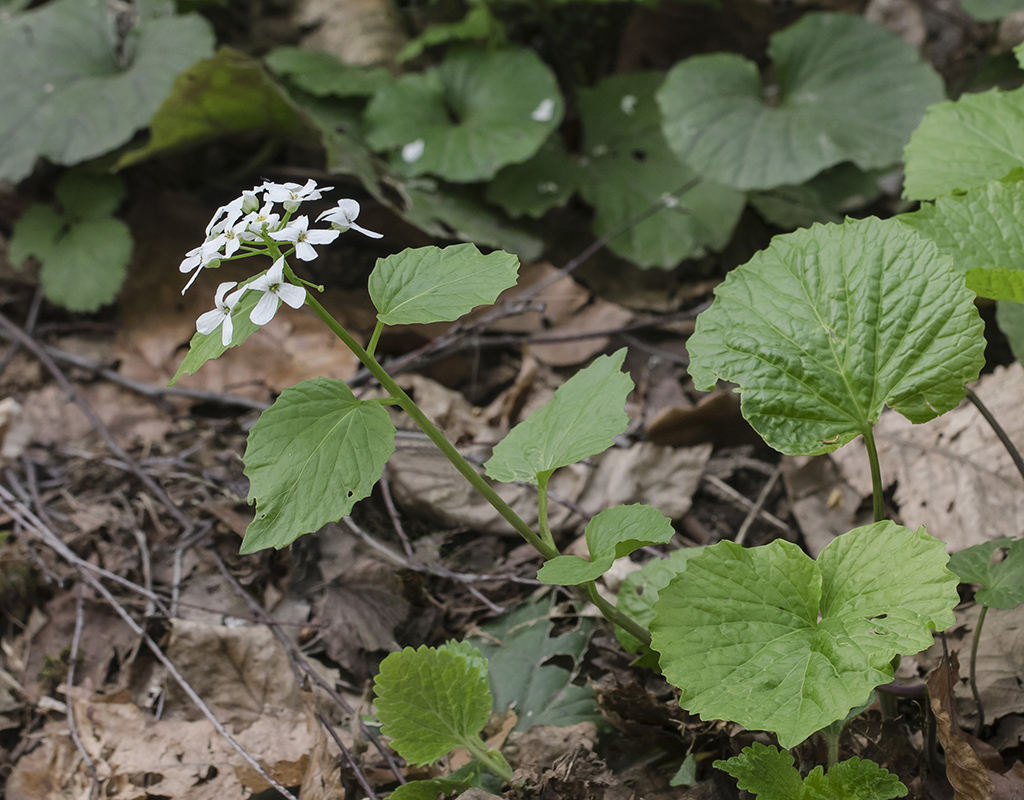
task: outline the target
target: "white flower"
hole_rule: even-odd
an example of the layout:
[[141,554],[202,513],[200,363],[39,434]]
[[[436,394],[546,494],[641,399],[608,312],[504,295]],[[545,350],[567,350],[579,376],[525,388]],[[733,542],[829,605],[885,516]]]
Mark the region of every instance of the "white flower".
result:
[[222,344],[226,347],[230,345],[233,334],[233,328],[231,314],[235,306],[247,287],[242,288],[225,297],[225,293],[237,284],[233,281],[221,283],[216,290],[215,299],[215,309],[201,315],[197,320],[196,326],[199,333],[208,335],[214,332],[218,327],[222,327]]
[[340,235],[340,231],[334,230],[307,230],[309,219],[304,215],[296,218],[280,229],[269,233],[270,237],[278,241],[295,242],[295,253],[298,258],[305,261],[311,261],[318,256],[312,244],[326,244],[332,242]]
[[248,284],[245,289],[264,293],[250,314],[250,319],[254,324],[262,326],[270,321],[276,313],[281,301],[296,309],[303,305],[306,295],[305,289],[285,282],[283,277],[284,257],[280,257],[274,264],[268,272]]
[[360,206],[357,201],[349,199],[338,200],[337,206],[319,215],[317,222],[327,219],[335,230],[342,232],[351,228],[371,238],[382,238],[382,234],[365,229],[354,222],[360,212]]
[[265,229],[275,227],[278,223],[280,219],[280,215],[270,212],[273,207],[273,203],[268,200],[260,210],[250,212],[245,218],[247,228],[246,232],[242,235],[243,240],[250,241],[258,241],[261,235]]
[[249,191],[243,191],[242,195],[229,203],[218,208],[206,229],[207,238],[211,236],[222,217],[227,217],[227,222],[217,229],[219,231],[234,224],[235,220],[244,213],[248,213],[258,208],[259,204],[256,193],[262,191],[263,186],[258,186]]
[[314,180],[310,179],[303,187],[296,183],[290,183],[279,184],[268,182],[263,184],[266,200],[283,203],[284,207],[287,211],[294,211],[303,202],[309,200],[316,200],[321,198],[321,193],[331,190],[335,187],[326,187],[318,189]]
[[196,279],[203,268],[211,264],[219,255],[217,247],[211,246],[212,242],[208,241],[187,252],[185,258],[178,267],[181,273],[195,272],[181,291],[182,296]]

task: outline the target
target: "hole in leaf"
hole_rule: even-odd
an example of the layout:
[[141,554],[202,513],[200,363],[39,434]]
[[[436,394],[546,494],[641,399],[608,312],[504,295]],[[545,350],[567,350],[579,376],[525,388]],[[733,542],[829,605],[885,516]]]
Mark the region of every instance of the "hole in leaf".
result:
[[647,156],[645,152],[640,150],[634,150],[631,154],[632,158],[639,163],[645,163],[647,159]]

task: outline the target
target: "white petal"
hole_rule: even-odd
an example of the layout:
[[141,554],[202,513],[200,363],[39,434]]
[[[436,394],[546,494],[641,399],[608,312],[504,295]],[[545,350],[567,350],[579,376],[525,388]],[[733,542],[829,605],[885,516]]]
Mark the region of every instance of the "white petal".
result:
[[371,238],[378,239],[383,238],[383,234],[371,231],[360,226],[354,223],[350,223],[350,228],[359,232]]
[[274,293],[266,292],[261,298],[250,314],[250,319],[252,323],[262,326],[270,321],[276,313],[279,306],[279,299]]
[[197,268],[181,292],[182,296],[186,292],[189,287],[195,282],[202,270]]
[[305,241],[296,242],[295,251],[296,257],[304,261],[311,261],[316,259],[318,254],[311,244]]
[[230,314],[226,314],[223,321],[222,330],[222,345],[226,347],[231,345],[233,334],[233,323]]
[[328,244],[336,240],[341,232],[337,230],[331,230],[315,229],[311,231],[308,231],[305,238],[308,243],[317,245],[324,244]]
[[304,304],[306,296],[306,291],[304,288],[290,284],[282,284],[278,289],[277,294],[281,300],[293,308],[299,308]]
[[219,308],[226,304],[223,303],[224,294],[238,283],[234,281],[221,283],[217,288],[215,294],[215,305]]
[[222,309],[218,308],[204,313],[197,320],[196,326],[199,333],[207,335],[213,332],[221,323],[224,319],[226,315]]

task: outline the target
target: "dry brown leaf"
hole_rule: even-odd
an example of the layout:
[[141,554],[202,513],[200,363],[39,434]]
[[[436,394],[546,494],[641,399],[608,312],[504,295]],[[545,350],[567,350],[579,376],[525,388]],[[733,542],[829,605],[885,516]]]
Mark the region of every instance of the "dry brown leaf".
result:
[[991,800],[1024,800],[1024,763],[1016,761],[1011,769],[1002,774],[992,774],[994,788]]
[[[955,410],[926,424],[913,425],[896,412],[885,412],[874,431],[884,483],[897,482],[895,497],[903,523],[912,529],[924,525],[930,534],[945,541],[950,552],[1001,537],[1019,537],[1024,527],[1024,483],[1002,444],[974,406],[966,403]],[[974,388],[1018,448],[1024,449],[1024,414],[1019,413],[1024,392],[1024,371],[1018,363],[986,375]],[[832,454],[849,482],[865,497],[871,494],[870,472],[863,443],[859,440]]]
[[857,526],[870,524],[873,518],[870,508],[861,502],[861,495],[843,479],[833,460],[827,456],[784,458],[782,475],[793,515],[798,523],[808,550],[815,559],[833,539]]
[[305,0],[300,4],[295,20],[307,29],[316,28],[301,41],[306,48],[330,52],[345,64],[362,65],[392,64],[395,57],[407,41],[402,19],[391,0],[346,0],[340,3],[332,0]]
[[675,447],[688,446],[709,442],[721,447],[756,442],[759,438],[740,413],[739,402],[735,394],[722,388],[703,397],[694,407],[670,407],[662,409],[646,427],[647,439],[656,444]]
[[570,318],[543,333],[540,337],[580,337],[569,341],[547,343],[535,342],[528,347],[539,361],[552,366],[568,366],[581,364],[588,361],[594,356],[604,351],[610,341],[610,337],[591,335],[603,331],[614,330],[629,323],[633,318],[633,312],[599,298],[592,303],[582,308]]
[[[186,620],[173,619],[166,653],[183,677],[206,702],[222,722],[239,732],[260,720],[269,708],[296,713],[302,710],[301,694],[285,650],[271,630],[264,626],[227,627]],[[164,715],[172,719],[196,720],[203,715],[187,697],[175,681],[168,681]]]
[[953,690],[959,679],[957,658],[954,653],[951,662],[944,658],[930,674],[927,681],[930,703],[936,723],[937,732],[945,754],[947,776],[954,789],[954,800],[991,800],[993,785],[986,768],[975,753],[966,735],[957,724]]
[[[531,311],[502,318],[491,325],[492,330],[513,333],[538,333],[565,322],[588,303],[591,293],[568,276],[562,276],[546,287],[535,297],[530,298],[531,303],[543,305],[543,311]],[[516,285],[500,294],[494,305],[500,305],[505,302],[516,302],[522,291],[531,287],[543,280],[550,280],[560,272],[548,262],[538,262],[522,268]],[[478,311],[473,314],[478,315],[488,312]]]

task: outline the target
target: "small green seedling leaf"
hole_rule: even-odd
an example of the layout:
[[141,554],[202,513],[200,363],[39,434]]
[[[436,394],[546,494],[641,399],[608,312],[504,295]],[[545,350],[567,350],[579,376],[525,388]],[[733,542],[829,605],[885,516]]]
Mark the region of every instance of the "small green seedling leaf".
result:
[[[583,619],[578,627],[555,636],[550,636],[552,624],[551,615],[555,605],[553,598],[550,602],[527,603],[495,621],[481,627],[481,636],[473,641],[487,659],[493,688],[495,711],[504,712],[513,707],[518,717],[516,730],[525,730],[534,725],[570,726],[579,722],[600,720],[591,688],[574,684],[575,672],[588,646],[592,632],[592,621]],[[547,662],[555,656],[568,657],[574,666],[572,671]]]
[[144,19],[128,33],[122,49],[117,46],[120,37],[104,0],[58,0],[25,12],[6,15],[0,27],[0,109],[0,178],[17,181],[29,174],[40,155],[57,164],[74,165],[123,145],[150,120],[170,90],[176,75],[213,51],[214,37],[210,24],[197,14]]
[[195,333],[190,341],[189,351],[170,382],[171,386],[184,374],[192,375],[209,360],[216,359],[230,347],[239,346],[258,330],[259,326],[251,322],[250,315],[261,296],[260,292],[244,292],[232,311],[233,333],[231,343],[227,346],[222,345],[222,333],[219,329],[210,334]]
[[547,561],[538,572],[538,579],[545,583],[557,585],[576,585],[597,579],[611,567],[615,560],[626,556],[643,546],[667,543],[675,533],[671,521],[656,508],[639,504],[609,508],[590,520],[585,529],[585,539],[588,545],[589,561],[577,556],[559,556]]
[[12,265],[19,268],[27,258],[32,257],[40,262],[44,262],[63,232],[67,224],[66,218],[48,205],[39,203],[29,206],[15,224],[9,244],[7,257]]
[[674,787],[677,786],[688,786],[696,782],[696,776],[697,762],[693,753],[689,753],[685,758],[676,773],[670,780],[669,785]]
[[[965,583],[977,584],[981,586],[974,597],[977,602],[988,607],[1003,609],[1012,609],[1024,603],[1024,540],[999,539],[970,547],[952,554],[948,567]],[[1007,550],[1005,558],[997,563],[993,561],[995,552],[1003,548]]]
[[935,243],[941,252],[951,257],[957,269],[964,273],[976,269],[992,269],[996,268],[1019,269],[1024,268],[1024,234],[1019,221],[1024,218],[1024,180],[1008,180],[991,182],[971,189],[965,193],[938,198],[934,203],[924,203],[918,211],[894,218]]
[[448,23],[437,23],[429,26],[418,36],[407,43],[395,57],[396,63],[403,63],[418,57],[426,48],[452,42],[479,40],[489,39],[493,45],[501,40],[501,25],[495,18],[485,3],[481,3],[468,9],[466,15],[459,21]]
[[[627,575],[620,588],[617,599],[617,607],[641,626],[648,627],[654,616],[654,607],[659,597],[660,591],[685,570],[689,560],[703,551],[703,546],[683,548],[672,552],[665,558],[652,559],[640,569]],[[627,652],[636,653],[644,647],[640,641],[616,625],[615,631],[617,638]]]
[[929,105],[944,97],[942,80],[910,45],[894,34],[851,14],[811,12],[785,30],[772,36],[769,49],[778,83],[776,91],[766,90],[755,64],[735,54],[713,54],[687,59],[670,70],[658,95],[666,139],[678,157],[708,179],[743,190],[797,184],[840,162],[851,161],[863,169],[886,167],[899,162],[905,144]]
[[967,287],[981,297],[1002,301],[1018,303],[1024,303],[1024,269],[994,269],[974,268],[967,272],[965,277]]
[[736,778],[738,787],[754,794],[761,800],[889,800],[907,795],[908,790],[895,776],[871,761],[852,758],[834,765],[826,774],[821,766],[815,767],[806,779],[802,779],[791,754],[754,741],[738,755],[726,760],[717,760],[713,765]]
[[441,248],[433,246],[411,249],[378,260],[369,280],[369,292],[381,322],[388,325],[453,321],[480,305],[492,304],[499,294],[516,283],[519,265],[516,256],[498,251],[483,256],[472,243],[467,243]]
[[391,81],[390,73],[384,68],[371,69],[345,64],[329,53],[297,47],[277,47],[264,57],[267,67],[276,74],[285,78],[296,87],[317,97],[369,97]]
[[735,271],[716,289],[714,305],[697,319],[696,332],[688,342],[691,375],[697,389],[710,390],[718,377],[739,384],[743,415],[771,447],[792,456],[827,453],[871,430],[886,404],[917,424],[954,408],[964,398],[964,384],[976,379],[984,362],[983,324],[974,305],[974,297],[950,259],[901,223],[870,218],[838,225],[816,226],[774,238],[771,245]]
[[251,553],[269,547],[282,548],[301,536],[347,515],[357,501],[369,495],[394,448],[395,428],[386,410],[377,401],[358,401],[344,381],[320,377],[286,388],[271,407],[263,412],[248,437],[243,470],[250,481],[249,502],[256,502],[256,517],[247,529],[240,552]]
[[128,226],[122,221],[108,217],[88,219],[72,224],[66,233],[57,240],[47,253],[40,271],[40,281],[47,299],[72,311],[92,312],[114,300],[125,279],[133,247],[133,240]]
[[426,765],[435,762],[457,747],[484,748],[479,735],[489,720],[492,702],[487,673],[481,673],[478,664],[449,650],[422,646],[415,650],[411,647],[389,654],[380,665],[380,671],[374,681],[377,715],[382,725],[382,732],[389,737],[395,750],[410,763]]
[[442,64],[423,73],[407,74],[377,92],[366,109],[367,140],[376,150],[393,152],[391,163],[396,171],[411,176],[432,173],[453,182],[469,182],[491,178],[503,166],[530,158],[559,124],[565,108],[554,74],[532,50],[462,50],[450,52]]
[[388,796],[388,800],[438,800],[452,794],[461,793],[470,788],[470,782],[445,778],[431,778],[433,779],[411,781],[398,787]]
[[[595,207],[594,230],[598,236],[621,230],[609,243],[609,249],[643,267],[674,268],[684,259],[702,257],[707,251],[722,249],[729,240],[746,202],[743,194],[723,184],[704,179],[672,153],[661,130],[661,115],[654,96],[663,79],[662,73],[646,72],[607,77],[592,88],[581,88],[578,92],[583,137],[579,179],[584,198]],[[638,222],[637,217],[660,201],[662,208]]]
[[957,577],[945,567],[948,560],[943,543],[920,529],[915,532],[887,521],[855,529],[833,540],[815,563],[797,546],[779,539],[764,547],[746,548],[727,541],[708,548],[689,562],[685,572],[661,590],[651,627],[653,648],[661,654],[660,664],[666,678],[680,689],[680,706],[707,719],[729,719],[750,728],[775,731],[782,746],[791,748],[864,701],[875,686],[892,680],[892,659],[899,653],[916,653],[932,644],[932,633],[954,623],[953,608],[958,602]]
[[488,476],[494,480],[505,482],[525,481],[537,485],[542,476],[550,476],[555,470],[604,451],[614,443],[614,437],[624,432],[629,424],[624,408],[626,399],[633,386],[632,380],[620,370],[626,355],[625,348],[610,356],[601,356],[557,389],[551,401],[514,428],[493,450],[493,455],[484,465]]
[[66,214],[72,219],[91,220],[109,217],[117,211],[124,199],[126,191],[123,179],[116,175],[91,173],[80,169],[73,169],[64,174],[55,187],[56,196]]
[[904,150],[905,172],[904,195],[909,199],[928,200],[1002,179],[1015,169],[1024,165],[1024,88],[1006,92],[996,89],[977,94],[964,93],[957,101],[945,101],[930,107]]

